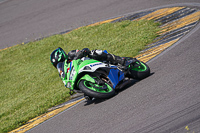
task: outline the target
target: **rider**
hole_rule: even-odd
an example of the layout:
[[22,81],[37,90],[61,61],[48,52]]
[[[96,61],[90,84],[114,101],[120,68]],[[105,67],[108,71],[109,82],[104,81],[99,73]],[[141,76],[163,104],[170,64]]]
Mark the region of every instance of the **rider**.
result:
[[[80,59],[87,56],[90,58],[100,61],[107,61],[114,65],[118,65],[117,64],[121,65],[121,67],[124,67],[125,61],[126,59],[106,52],[104,52],[101,50],[91,50],[91,51],[87,48],[85,48],[81,50],[74,50],[70,51],[67,55],[65,52],[62,48],[59,47],[52,52],[50,56],[50,60],[54,67],[57,68],[58,72],[59,72],[59,76],[62,77],[61,79],[65,78],[66,74],[64,71],[64,63],[66,60],[68,64],[69,63],[73,60],[76,59]],[[72,95],[73,93],[74,92],[70,90],[70,94]],[[65,81],[62,82],[64,83],[66,87],[66,85]],[[77,90],[76,90],[77,92],[79,91]]]
[[117,56],[113,54],[107,53],[101,50],[91,50],[91,51],[87,48],[85,48],[81,50],[74,50],[70,51],[67,55],[65,52],[62,48],[60,48],[60,47],[56,49],[51,53],[50,58],[51,62],[55,68],[57,68],[57,64],[60,62],[62,62],[66,60],[69,62],[75,59],[81,59],[83,57],[89,56],[87,57],[100,61],[107,61],[114,65],[120,64],[120,65],[124,66],[125,62],[125,58],[123,58],[119,56]]

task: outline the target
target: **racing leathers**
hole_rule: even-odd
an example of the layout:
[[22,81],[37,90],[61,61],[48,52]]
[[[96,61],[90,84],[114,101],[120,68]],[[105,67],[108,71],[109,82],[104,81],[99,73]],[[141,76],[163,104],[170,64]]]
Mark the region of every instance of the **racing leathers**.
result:
[[73,50],[68,53],[68,60],[81,59],[82,57],[86,57],[87,56],[92,59],[94,59],[100,61],[106,61],[114,65],[115,65],[119,64],[123,66],[125,62],[125,58],[123,58],[119,56],[117,56],[113,54],[107,53],[101,50],[91,50],[91,51],[87,48],[85,48],[81,50]]

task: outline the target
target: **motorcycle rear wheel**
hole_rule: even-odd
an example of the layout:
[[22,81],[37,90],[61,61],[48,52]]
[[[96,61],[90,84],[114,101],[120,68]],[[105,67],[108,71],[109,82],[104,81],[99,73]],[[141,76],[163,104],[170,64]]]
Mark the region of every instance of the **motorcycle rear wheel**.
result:
[[136,67],[133,66],[130,71],[131,75],[130,75],[132,78],[141,80],[149,76],[150,74],[150,70],[149,66],[145,63],[141,61],[140,62],[141,65]]

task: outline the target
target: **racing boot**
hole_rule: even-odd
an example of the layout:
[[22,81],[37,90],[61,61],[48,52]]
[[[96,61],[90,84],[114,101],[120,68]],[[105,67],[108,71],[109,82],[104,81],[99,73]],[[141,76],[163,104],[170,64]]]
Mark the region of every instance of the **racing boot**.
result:
[[125,66],[125,63],[126,59],[122,57],[118,56],[117,56],[113,54],[108,53],[107,56],[107,60],[111,62],[110,63],[115,65],[120,64],[121,66]]
[[88,56],[93,59],[101,61],[106,61],[114,65],[118,65],[118,64],[122,66],[125,66],[126,58],[114,55],[115,54],[106,53],[101,50],[92,50],[89,54]]

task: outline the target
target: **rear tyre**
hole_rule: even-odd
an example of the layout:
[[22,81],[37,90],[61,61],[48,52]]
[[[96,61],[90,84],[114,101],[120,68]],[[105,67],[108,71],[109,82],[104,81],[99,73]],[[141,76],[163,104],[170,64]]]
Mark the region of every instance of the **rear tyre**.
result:
[[149,76],[150,74],[150,70],[149,66],[145,63],[141,61],[140,62],[141,65],[139,66],[132,66],[131,70],[130,71],[131,75],[130,76],[135,79],[139,79],[140,80],[145,78]]
[[86,80],[81,80],[79,83],[79,89],[82,90],[83,93],[87,96],[96,98],[101,99],[106,99],[111,97],[115,95],[115,91],[114,90],[111,86],[106,83],[103,85],[99,85]]

